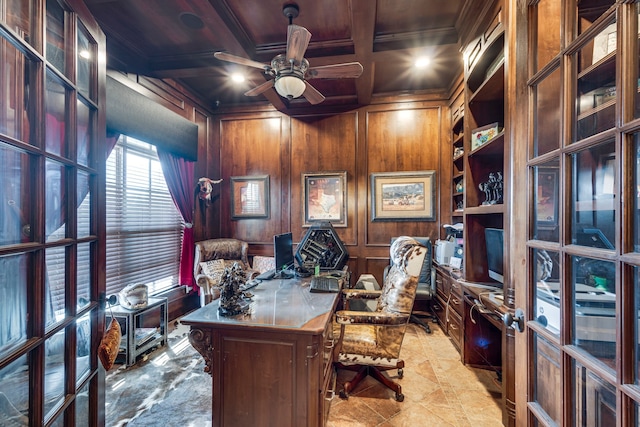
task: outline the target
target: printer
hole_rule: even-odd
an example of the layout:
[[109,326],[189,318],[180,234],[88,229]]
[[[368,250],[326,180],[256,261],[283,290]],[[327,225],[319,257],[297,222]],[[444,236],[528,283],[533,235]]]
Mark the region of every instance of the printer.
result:
[[456,247],[456,243],[448,240],[438,240],[435,242],[434,259],[439,265],[448,266],[454,253]]

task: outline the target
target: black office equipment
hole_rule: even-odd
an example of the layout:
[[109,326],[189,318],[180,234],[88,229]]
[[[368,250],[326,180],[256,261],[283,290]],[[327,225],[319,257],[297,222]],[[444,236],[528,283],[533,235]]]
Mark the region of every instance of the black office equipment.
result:
[[503,271],[504,267],[504,233],[503,229],[487,228],[485,230],[486,247],[488,270],[489,277],[501,283],[504,283]]
[[266,280],[270,280],[274,278],[276,274],[276,270],[272,269],[264,272],[255,277],[254,280],[262,281]]
[[606,249],[614,250],[615,248],[613,244],[609,240],[600,229],[596,228],[584,228],[576,233],[576,244],[584,246]]
[[294,264],[294,260],[292,238],[292,233],[288,232],[274,236],[275,278],[284,279],[288,279],[293,277],[293,273],[288,271],[293,269]]
[[328,276],[314,276],[311,280],[310,288],[310,292],[329,292],[336,293],[341,291],[340,279],[334,277]]
[[314,265],[318,265],[321,271],[336,270],[341,270],[348,258],[348,253],[342,242],[335,231],[331,223],[328,222],[315,225],[310,228],[302,239],[297,248],[296,255],[296,259],[299,265],[307,264]]

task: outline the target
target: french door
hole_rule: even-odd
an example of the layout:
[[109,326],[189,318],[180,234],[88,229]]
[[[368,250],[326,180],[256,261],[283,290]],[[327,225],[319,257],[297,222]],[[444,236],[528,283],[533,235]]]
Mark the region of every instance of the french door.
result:
[[104,370],[99,367],[96,350],[104,327],[104,311],[99,299],[104,290],[104,139],[105,38],[81,0],[0,0],[0,425],[33,426],[104,426]]
[[639,325],[640,299],[640,121],[638,20],[640,9],[638,1],[592,0],[530,0],[526,6],[527,36],[527,113],[522,116],[529,125],[523,139],[529,142],[521,152],[527,163],[518,181],[528,187],[527,221],[515,237],[527,244],[522,254],[526,262],[526,274],[520,280],[524,286],[518,301],[525,307],[526,327],[518,342],[518,356],[529,359],[524,363],[517,363],[518,374],[526,386],[519,389],[519,416],[527,420],[526,425],[563,426],[637,426],[640,422]]

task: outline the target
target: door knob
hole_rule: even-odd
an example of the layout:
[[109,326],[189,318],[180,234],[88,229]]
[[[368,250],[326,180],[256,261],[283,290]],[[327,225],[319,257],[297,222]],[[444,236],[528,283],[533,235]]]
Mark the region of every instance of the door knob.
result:
[[524,332],[524,321],[525,323],[524,315],[524,311],[518,307],[515,311],[515,315],[508,312],[503,315],[503,321],[506,327],[512,327],[519,332]]

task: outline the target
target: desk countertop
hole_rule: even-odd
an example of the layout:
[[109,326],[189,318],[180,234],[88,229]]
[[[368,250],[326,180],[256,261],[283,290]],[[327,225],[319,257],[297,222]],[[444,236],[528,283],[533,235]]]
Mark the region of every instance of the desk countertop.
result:
[[309,280],[291,279],[278,279],[263,282],[248,291],[253,295],[246,313],[232,316],[224,316],[219,313],[219,300],[214,301],[187,315],[181,319],[181,323],[189,325],[198,325],[218,328],[237,327],[276,328],[307,329],[311,332],[323,327],[326,322],[324,316],[330,316],[336,306],[339,294],[335,293],[310,293],[309,288]]

